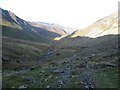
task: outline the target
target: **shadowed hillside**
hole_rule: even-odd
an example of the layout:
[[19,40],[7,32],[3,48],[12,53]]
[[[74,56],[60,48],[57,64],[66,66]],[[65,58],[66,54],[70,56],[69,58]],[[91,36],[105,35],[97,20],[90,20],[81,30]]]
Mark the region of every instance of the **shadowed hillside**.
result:
[[[48,27],[47,29],[42,27],[37,27],[33,25],[29,24],[29,22],[23,20],[18,17],[13,13],[12,12],[1,9],[2,13],[1,11],[0,14],[2,17],[1,19],[0,17],[0,21],[2,21],[2,28],[3,36],[5,36],[15,38],[21,39],[25,40],[24,39],[28,40],[28,39],[33,41],[48,42],[53,42],[54,38],[55,38],[62,35],[63,34],[59,34],[59,31],[61,32],[63,31],[59,29],[59,30],[58,30],[55,32],[51,30],[50,31]],[[64,34],[65,34],[65,33],[63,30]],[[58,31],[58,33],[56,32]]]

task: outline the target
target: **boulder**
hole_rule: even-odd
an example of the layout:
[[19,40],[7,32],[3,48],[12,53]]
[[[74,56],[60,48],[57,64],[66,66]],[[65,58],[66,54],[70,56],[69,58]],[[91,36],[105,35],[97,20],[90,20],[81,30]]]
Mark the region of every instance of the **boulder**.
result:
[[59,72],[59,70],[54,70],[53,72],[54,74],[58,74]]
[[22,85],[18,88],[20,89],[24,89],[27,88],[27,85]]
[[92,57],[96,56],[94,55],[96,54],[91,54]]
[[37,69],[35,68],[37,67],[33,66],[29,69],[32,70]]
[[50,88],[50,86],[48,84],[46,88]]
[[35,78],[31,77],[22,77],[24,80],[31,84],[36,84],[36,82]]
[[60,55],[62,53],[56,53],[56,55]]
[[61,80],[57,81],[61,84],[59,85],[63,85],[63,81]]

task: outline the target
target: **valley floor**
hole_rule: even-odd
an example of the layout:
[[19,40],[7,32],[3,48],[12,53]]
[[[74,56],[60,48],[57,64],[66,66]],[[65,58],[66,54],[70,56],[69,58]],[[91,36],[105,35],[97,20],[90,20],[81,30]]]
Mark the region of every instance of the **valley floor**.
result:
[[[18,57],[20,54],[22,58],[23,52],[22,52],[17,55],[14,55],[16,59],[12,61],[6,60],[7,56],[3,58],[3,88],[118,88],[118,48],[114,45],[102,46],[101,48],[101,45],[96,47],[92,46],[77,46],[67,47],[51,46],[45,44],[42,46],[42,44],[36,43],[26,42],[28,43],[21,41],[16,41],[17,40],[10,42],[9,43],[16,43],[15,44],[19,43],[19,45],[24,45],[24,46],[29,44],[29,48],[27,45],[25,49],[31,49],[30,53],[29,50],[26,55],[31,56],[29,55],[33,55],[33,60],[29,60],[29,57],[25,57],[23,60]],[[6,50],[11,51],[11,49],[10,50],[6,49],[7,45],[8,41],[5,39],[3,49],[4,47],[4,51],[5,56],[6,56],[12,53],[6,53],[5,49]],[[15,65],[17,66],[16,67],[12,66],[9,69],[9,64],[11,65]],[[21,46],[18,47],[16,46],[17,49],[21,48]],[[16,52],[12,49],[13,54]],[[40,47],[43,47],[44,45],[44,50]],[[34,56],[31,52],[34,52]],[[34,57],[38,57],[39,58],[36,58]],[[9,44],[9,48],[10,46],[10,44]],[[12,48],[13,44],[11,46]],[[19,66],[18,68],[17,65]]]

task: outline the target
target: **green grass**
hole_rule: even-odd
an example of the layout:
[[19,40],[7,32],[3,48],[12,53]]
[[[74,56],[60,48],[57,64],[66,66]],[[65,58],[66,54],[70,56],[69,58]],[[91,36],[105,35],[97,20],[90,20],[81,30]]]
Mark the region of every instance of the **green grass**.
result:
[[[10,39],[8,42],[5,38],[3,38],[2,53],[4,59],[5,57],[5,60],[3,60],[3,70],[15,70],[24,66],[26,67],[30,67],[30,66],[35,64],[35,62],[36,64],[39,59],[40,61],[40,59],[44,54],[49,47],[49,44],[48,46],[44,44],[33,42],[24,41],[20,40],[14,40]],[[10,61],[5,61],[6,59],[6,58]]]
[[95,83],[98,88],[117,88],[118,86],[118,69],[107,69],[109,70],[97,72],[94,78],[95,79]]
[[[55,61],[62,59],[73,56],[73,55],[75,52],[75,50],[73,49],[62,49],[64,50],[60,49],[62,50],[55,50],[56,55],[53,55],[55,56],[48,58],[51,60],[57,60]],[[60,55],[57,55],[58,54]]]
[[[38,69],[36,69],[32,71],[26,73],[22,75],[20,75],[12,76],[14,77],[7,80],[6,78],[5,78],[7,82],[6,83],[6,84],[8,88],[11,87],[15,86],[13,87],[18,88],[22,85],[27,85],[29,89],[30,88],[34,88],[32,87],[37,88],[46,88],[49,84],[50,86],[54,85],[55,88],[58,83],[57,82],[61,77],[62,79],[62,76],[58,76],[58,78],[55,78],[55,74],[54,76],[49,70],[45,70],[43,67],[42,69],[40,68]],[[36,80],[36,84],[29,83],[25,81],[22,77],[22,76],[27,77],[32,77]],[[46,78],[47,81],[45,81]],[[51,76],[53,77],[50,77]]]
[[23,30],[21,29],[23,28],[15,23],[10,22],[6,20],[2,19],[1,22],[2,20],[2,25],[10,27],[15,28],[19,30]]
[[4,85],[6,84],[6,87],[9,88],[16,87],[14,88],[19,88],[19,86],[28,84],[29,83],[25,82],[26,81],[22,79],[21,76],[17,76],[17,77],[14,76],[8,79],[4,78],[3,77]]

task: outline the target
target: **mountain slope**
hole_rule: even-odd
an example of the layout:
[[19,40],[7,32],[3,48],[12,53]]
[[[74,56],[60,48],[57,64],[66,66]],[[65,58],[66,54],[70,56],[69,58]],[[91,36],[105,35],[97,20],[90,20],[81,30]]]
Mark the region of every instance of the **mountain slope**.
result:
[[0,16],[1,14],[2,18],[0,18],[0,20],[2,23],[2,28],[3,36],[10,37],[18,39],[22,39],[35,41],[46,42],[50,42],[54,40],[54,38],[61,36],[62,35],[56,32],[53,32],[47,29],[41,27],[37,27],[30,24],[26,21],[21,19],[21,18],[18,17],[13,13],[9,11],[1,9]]
[[[78,30],[67,36],[61,39],[60,42],[61,44],[59,45],[64,46],[80,46],[82,44],[86,44],[84,43],[89,44],[91,44],[92,42],[91,39],[93,40],[95,41],[93,42],[94,43],[98,42],[96,41],[95,40],[98,40],[96,39],[92,39],[92,38],[96,38],[109,35],[117,35],[118,33],[118,16],[117,18],[118,13],[116,12],[115,12],[112,14],[111,15],[99,20],[88,27],[82,30]],[[110,38],[112,37],[107,37]]]
[[88,27],[82,30],[78,30],[71,34],[70,36],[73,37],[81,36],[92,37],[93,38],[106,35],[111,34],[118,34],[118,14],[119,13],[115,12],[109,16],[105,17],[104,18],[99,20]]
[[60,25],[48,23],[42,22],[28,22],[33,26],[43,28],[51,32],[57,33],[61,35],[66,35],[67,33],[64,29],[64,27],[60,26]]

